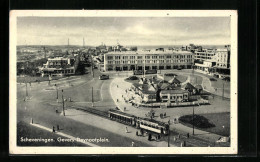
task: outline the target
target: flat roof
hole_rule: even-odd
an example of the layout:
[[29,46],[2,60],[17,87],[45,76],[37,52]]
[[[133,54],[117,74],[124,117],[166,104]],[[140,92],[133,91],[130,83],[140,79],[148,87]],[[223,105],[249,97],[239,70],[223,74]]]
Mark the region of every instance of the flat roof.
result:
[[179,89],[175,90],[163,90],[162,89],[161,94],[170,94],[168,93],[172,94],[176,94],[185,93],[189,93],[187,91]]
[[157,55],[164,54],[164,55],[171,54],[169,55],[174,54],[192,54],[192,52],[186,51],[174,51],[170,50],[160,51],[150,50],[152,51],[120,51],[122,52],[118,51],[114,51],[106,53],[105,55],[110,54],[116,55],[117,54],[138,54],[143,55],[156,54],[154,55],[159,54]]

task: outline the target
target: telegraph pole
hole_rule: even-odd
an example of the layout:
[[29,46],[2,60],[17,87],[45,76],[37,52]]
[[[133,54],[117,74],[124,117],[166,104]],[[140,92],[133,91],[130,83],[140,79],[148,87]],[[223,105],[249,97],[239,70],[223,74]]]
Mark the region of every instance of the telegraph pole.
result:
[[63,109],[63,115],[65,116],[64,101],[63,94],[63,88],[62,90],[62,97]]

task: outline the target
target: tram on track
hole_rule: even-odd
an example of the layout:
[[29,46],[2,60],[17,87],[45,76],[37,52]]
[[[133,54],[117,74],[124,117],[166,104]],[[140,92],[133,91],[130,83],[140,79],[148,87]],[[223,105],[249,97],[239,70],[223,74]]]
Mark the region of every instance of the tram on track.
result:
[[125,124],[130,125],[137,128],[142,129],[148,132],[151,132],[156,134],[160,134],[167,135],[169,131],[169,126],[167,123],[161,122],[146,118],[142,118],[119,111],[111,109],[108,112],[108,117],[112,120]]

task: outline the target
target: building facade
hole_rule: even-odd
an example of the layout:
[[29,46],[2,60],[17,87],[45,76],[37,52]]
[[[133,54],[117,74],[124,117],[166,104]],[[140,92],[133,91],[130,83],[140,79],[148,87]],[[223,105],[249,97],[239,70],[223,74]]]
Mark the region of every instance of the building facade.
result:
[[72,59],[70,58],[57,57],[55,58],[48,58],[48,60],[46,64],[43,64],[43,67],[39,70],[41,71],[42,77],[47,76],[59,76],[70,75],[75,74],[75,69],[72,62]]
[[215,50],[211,49],[204,49],[200,50],[195,50],[194,55],[194,60],[204,61],[207,60],[214,60],[215,58]]
[[180,67],[183,68],[191,68],[193,64],[193,56],[191,52],[185,51],[120,51],[114,51],[116,52],[111,52],[104,54],[104,71],[121,70],[125,71],[132,70],[143,70],[145,66],[145,70],[150,70],[155,69],[159,70],[168,69],[176,69]]

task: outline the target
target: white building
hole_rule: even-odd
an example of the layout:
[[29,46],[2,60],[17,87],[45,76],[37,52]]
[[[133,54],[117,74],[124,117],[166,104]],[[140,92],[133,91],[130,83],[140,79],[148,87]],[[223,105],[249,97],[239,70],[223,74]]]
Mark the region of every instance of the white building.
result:
[[170,50],[168,51],[119,51],[109,52],[105,54],[104,55],[104,69],[105,71],[116,70],[125,70],[123,71],[132,70],[143,70],[145,66],[145,70],[158,69],[162,70],[165,69],[176,69],[180,67],[183,68],[191,68],[193,64],[193,56],[191,52],[185,51],[174,51]]

